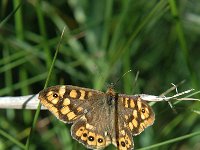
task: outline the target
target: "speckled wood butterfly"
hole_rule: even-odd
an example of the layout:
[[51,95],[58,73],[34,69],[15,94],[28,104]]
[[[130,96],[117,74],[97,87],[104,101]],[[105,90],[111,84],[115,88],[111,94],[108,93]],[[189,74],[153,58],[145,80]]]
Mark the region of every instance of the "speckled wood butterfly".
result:
[[71,129],[71,133],[72,137],[84,145],[88,148],[93,149],[102,149],[112,143],[114,145],[120,150],[129,150],[133,149],[134,145],[132,137],[137,135],[141,133],[145,128],[153,124],[155,119],[153,110],[151,108],[139,95],[131,95],[119,94],[114,91],[112,86],[108,88],[106,93],[96,90],[74,86],[68,85],[62,85],[60,86],[55,86],[42,90],[39,94],[39,98],[42,104],[46,107],[60,120],[66,123],[73,123]]

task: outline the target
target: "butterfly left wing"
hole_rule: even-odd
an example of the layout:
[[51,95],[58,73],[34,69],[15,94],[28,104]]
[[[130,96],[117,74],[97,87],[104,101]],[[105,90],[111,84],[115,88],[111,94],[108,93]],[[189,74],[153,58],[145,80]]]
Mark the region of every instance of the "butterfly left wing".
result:
[[50,87],[44,90],[39,93],[39,98],[42,104],[46,107],[59,119],[65,122],[69,123],[73,123],[71,130],[71,134],[73,138],[84,145],[88,148],[93,149],[101,149],[105,147],[111,143],[110,135],[109,137],[108,132],[109,115],[108,108],[104,105],[106,105],[106,96],[103,92],[96,90],[74,86],[68,85],[63,86],[56,86]]
[[71,123],[75,121],[79,118],[84,114],[90,111],[90,109],[94,108],[90,107],[92,103],[96,103],[95,99],[91,98],[99,94],[104,94],[103,92],[86,88],[76,87],[78,86],[64,85],[59,85],[57,86],[53,86],[43,90],[39,93],[39,97],[38,97],[41,103],[51,111],[56,117],[64,122],[69,123]]

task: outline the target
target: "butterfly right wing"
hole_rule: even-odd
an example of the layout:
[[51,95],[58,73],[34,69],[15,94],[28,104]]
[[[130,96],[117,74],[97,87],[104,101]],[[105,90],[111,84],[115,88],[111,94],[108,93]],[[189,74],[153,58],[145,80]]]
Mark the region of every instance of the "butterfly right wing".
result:
[[115,114],[117,117],[115,118],[115,122],[112,128],[113,132],[112,137],[112,144],[114,144],[118,149],[119,150],[131,150],[134,148],[134,144],[132,136],[138,135],[139,134],[147,127],[153,124],[155,117],[154,118],[154,113],[150,106],[143,100],[138,96],[134,95],[132,95],[118,94],[118,98],[116,102],[116,110]]
[[92,103],[96,103],[95,99],[94,97],[99,94],[104,94],[103,92],[86,88],[76,87],[78,86],[64,85],[59,85],[57,86],[53,86],[43,90],[39,92],[39,99],[42,104],[43,105],[49,110],[59,119],[64,122],[69,123],[71,123],[75,121],[79,118],[84,114],[88,112],[93,108],[91,107]]
[[133,135],[137,135],[140,134],[143,130],[154,123],[155,117],[154,113],[152,109],[148,104],[146,101],[142,100],[140,96],[136,95],[129,95],[119,94],[119,115],[120,121],[125,122],[126,122],[127,129],[128,127]]

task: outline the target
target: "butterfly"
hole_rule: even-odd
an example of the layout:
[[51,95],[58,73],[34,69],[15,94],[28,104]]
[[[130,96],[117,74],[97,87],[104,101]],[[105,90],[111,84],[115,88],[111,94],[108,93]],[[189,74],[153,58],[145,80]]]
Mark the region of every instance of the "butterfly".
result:
[[69,85],[56,85],[43,90],[39,94],[39,99],[42,104],[49,110],[60,120],[66,123],[73,123],[71,130],[71,134],[73,138],[84,145],[90,149],[102,149],[106,147],[110,144],[112,144],[120,150],[130,150],[134,148],[133,137],[139,134],[147,127],[153,124],[155,119],[154,113],[152,109],[145,100],[144,101],[140,95],[133,95],[119,94],[115,92],[112,86],[109,87],[106,92],[102,92],[97,90],[86,88]]

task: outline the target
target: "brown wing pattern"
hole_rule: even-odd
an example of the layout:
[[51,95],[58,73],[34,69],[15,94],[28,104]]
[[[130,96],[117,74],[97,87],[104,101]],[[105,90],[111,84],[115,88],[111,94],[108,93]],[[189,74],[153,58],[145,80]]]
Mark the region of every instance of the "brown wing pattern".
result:
[[65,122],[70,123],[75,121],[79,118],[84,114],[90,111],[90,109],[94,109],[91,106],[92,103],[97,103],[95,96],[104,94],[103,92],[86,88],[81,88],[76,86],[66,85],[60,86],[53,86],[43,90],[39,93],[39,98],[41,103],[46,107],[59,119]]
[[146,101],[144,101],[138,96],[130,96],[122,94],[120,94],[119,97],[119,117],[120,121],[125,122],[127,127],[128,128],[129,128],[132,134],[133,135],[137,135],[141,133],[145,128],[153,124],[155,119],[155,116],[153,111]]
[[78,141],[83,144],[88,148],[93,149],[101,149],[105,147],[111,143],[111,141],[110,136],[108,132],[109,126],[109,118],[108,109],[104,108],[102,104],[101,106],[103,107],[98,107],[100,105],[97,105],[98,109],[96,108],[92,110],[83,116],[72,125],[71,131],[72,137]]
[[115,127],[115,132],[113,132],[112,137],[112,144],[116,146],[118,150],[129,150],[133,149],[134,145],[134,142],[133,141],[131,132],[124,123],[125,122],[119,122],[118,127]]
[[113,129],[114,127],[115,132],[113,132],[112,137],[112,143],[120,150],[130,150],[134,148],[134,143],[132,137],[132,135],[137,135],[141,133],[145,128],[153,124],[154,120],[155,119],[154,114],[150,106],[138,96],[131,96],[123,94],[119,94],[118,97],[116,114],[117,116],[117,123],[115,123]]

